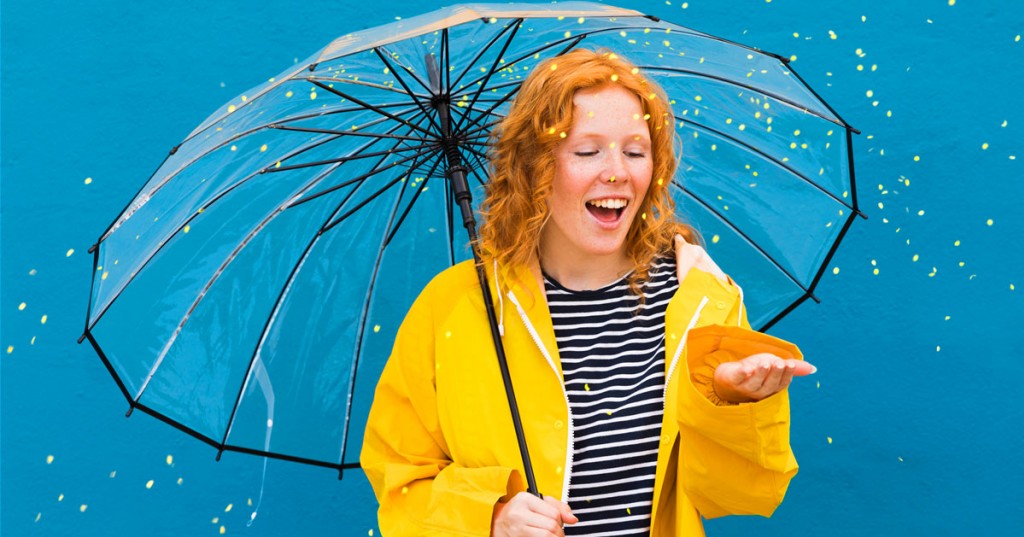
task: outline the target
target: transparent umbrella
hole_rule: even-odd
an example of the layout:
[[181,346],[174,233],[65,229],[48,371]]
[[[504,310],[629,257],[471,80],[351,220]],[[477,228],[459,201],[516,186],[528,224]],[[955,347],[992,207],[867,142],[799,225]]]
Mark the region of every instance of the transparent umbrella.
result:
[[674,110],[673,126],[681,139],[681,167],[671,182],[681,216],[702,232],[714,257],[744,286],[751,324],[765,329],[809,296],[858,210],[853,175],[851,128],[809,88],[783,58],[632,11],[599,4],[571,2],[544,5],[518,4],[456,6],[338,38],[310,58],[224,104],[176,147],[91,249],[95,264],[85,333],[130,404],[218,448],[343,469],[355,467],[373,389],[402,316],[427,280],[444,268],[472,256],[467,235],[455,228],[468,223],[487,177],[489,130],[503,117],[521,82],[539,62],[577,47],[609,48],[641,67],[666,90]]

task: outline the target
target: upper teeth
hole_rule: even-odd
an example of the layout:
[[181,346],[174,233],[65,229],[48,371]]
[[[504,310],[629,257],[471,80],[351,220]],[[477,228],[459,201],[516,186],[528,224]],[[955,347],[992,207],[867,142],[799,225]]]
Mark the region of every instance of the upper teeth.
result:
[[619,209],[624,208],[627,204],[627,200],[623,199],[601,199],[597,200],[592,200],[587,203],[598,207],[610,209]]

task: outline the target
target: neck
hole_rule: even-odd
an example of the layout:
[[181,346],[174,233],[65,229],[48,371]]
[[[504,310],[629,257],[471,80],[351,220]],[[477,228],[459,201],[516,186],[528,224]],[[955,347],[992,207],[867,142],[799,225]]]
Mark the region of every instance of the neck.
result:
[[569,252],[550,251],[542,246],[539,255],[540,265],[544,272],[556,280],[563,286],[569,289],[580,291],[592,290],[602,288],[619,279],[633,269],[633,264],[623,251],[605,255],[592,255],[584,257],[575,256]]

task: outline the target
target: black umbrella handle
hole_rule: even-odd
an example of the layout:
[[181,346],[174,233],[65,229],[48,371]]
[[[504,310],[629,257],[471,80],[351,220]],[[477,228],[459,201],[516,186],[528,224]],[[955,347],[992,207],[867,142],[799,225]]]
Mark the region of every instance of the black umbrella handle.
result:
[[477,248],[477,233],[465,171],[461,166],[455,166],[449,169],[449,178],[452,182],[456,200],[461,210],[464,224],[468,233],[486,310],[492,338],[502,376],[525,473],[528,492],[542,499],[537,486],[520,415],[494,308],[491,291],[487,281],[486,272]]
[[441,77],[436,60],[432,54],[427,54],[425,59],[432,92],[431,106],[437,111],[441,129],[441,142],[447,161],[446,176],[451,183],[454,200],[460,209],[464,225],[469,236],[492,338],[502,376],[525,473],[528,492],[541,498],[536,482],[508,366],[484,266],[477,247],[478,239],[474,214],[472,208],[472,198],[457,141],[451,132],[450,109],[450,95],[442,88]]

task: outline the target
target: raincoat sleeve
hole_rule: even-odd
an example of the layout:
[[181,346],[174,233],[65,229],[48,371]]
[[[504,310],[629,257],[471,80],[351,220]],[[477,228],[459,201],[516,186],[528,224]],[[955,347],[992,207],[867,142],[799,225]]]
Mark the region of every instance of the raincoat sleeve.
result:
[[678,410],[680,433],[680,473],[683,490],[704,519],[733,514],[756,514],[769,517],[781,502],[798,467],[789,442],[790,424],[789,396],[786,390],[754,403],[733,404],[719,399],[714,393],[711,381],[715,367],[722,362],[739,360],[756,353],[767,352],[786,359],[803,359],[799,349],[791,343],[751,330],[746,318],[739,289],[731,282],[723,283],[707,273],[699,272],[692,282],[689,275],[683,285],[694,285],[690,291],[707,297],[709,306],[729,311],[722,322],[694,329],[688,334],[685,352],[686,382],[679,383]]
[[393,351],[378,383],[369,417],[361,455],[361,464],[373,488],[380,505],[378,515],[381,532],[386,537],[448,535],[489,535],[494,505],[499,499],[525,488],[517,470],[500,467],[466,467],[453,463],[439,421],[435,388],[434,329],[428,287],[412,307],[398,333]]

